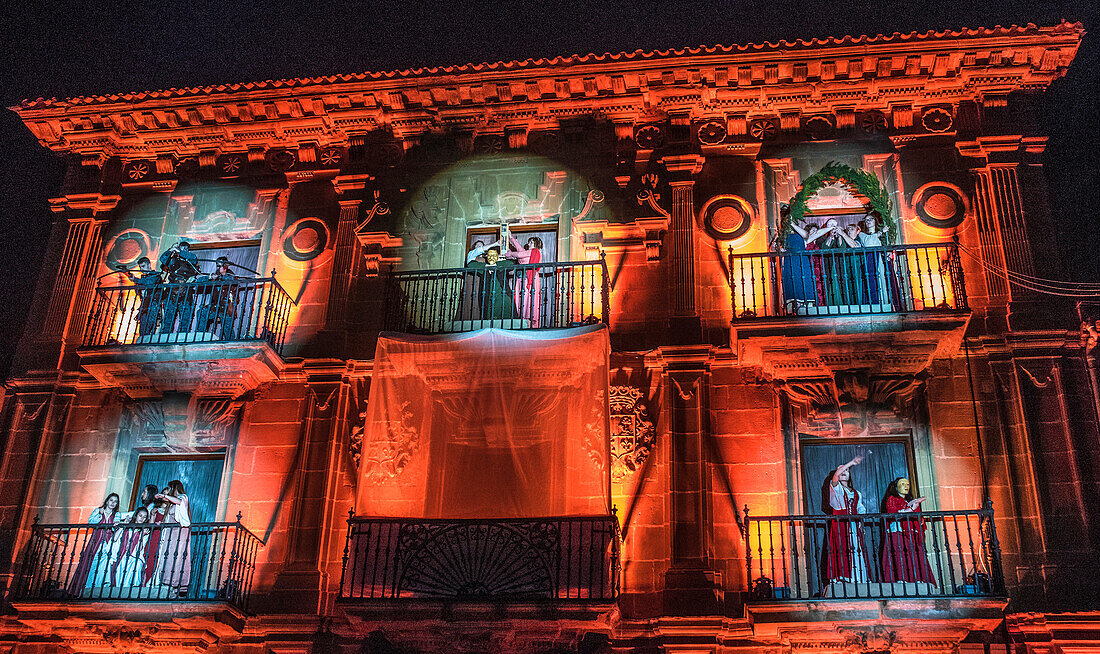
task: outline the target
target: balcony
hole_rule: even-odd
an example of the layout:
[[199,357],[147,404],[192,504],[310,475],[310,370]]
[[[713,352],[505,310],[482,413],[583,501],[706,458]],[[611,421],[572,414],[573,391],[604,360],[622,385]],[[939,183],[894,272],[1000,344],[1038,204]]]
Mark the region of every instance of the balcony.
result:
[[617,598],[619,573],[619,536],[617,520],[612,516],[529,519],[457,520],[350,517],[339,596],[345,603],[368,603],[386,600],[508,601],[513,602],[609,603]]
[[27,609],[33,605],[80,602],[126,602],[223,603],[239,611],[247,610],[260,539],[242,525],[238,522],[193,523],[190,528],[172,526],[119,524],[109,527],[79,524],[34,524],[20,570],[12,585],[11,600],[17,609]]
[[154,397],[167,390],[193,391],[202,386],[222,394],[238,395],[277,377],[290,314],[296,303],[274,278],[167,284],[144,287],[132,285],[98,287],[79,353],[83,367],[105,385],[122,387],[133,398]]
[[461,268],[393,273],[389,280],[384,305],[383,330],[410,333],[433,334],[466,332],[490,327],[515,330],[556,329],[603,323],[607,324],[609,291],[606,263],[601,261],[551,263],[478,268]]
[[850,631],[860,638],[931,638],[956,639],[969,630],[990,630],[1001,621],[1007,601],[991,504],[980,510],[874,514],[843,516],[750,516],[746,507],[747,571],[751,585],[745,605],[757,635],[789,633],[792,640],[822,641]]
[[[1004,596],[1004,586],[991,506],[981,510],[827,516],[819,515],[754,517],[745,512],[748,543],[747,571],[753,583],[752,600],[835,598],[957,597]],[[855,550],[859,542],[865,558]],[[841,543],[843,552],[831,547]],[[838,533],[850,536],[846,541]]]
[[969,317],[964,280],[956,243],[944,243],[871,248],[822,250],[794,253],[729,254],[729,269],[732,309],[731,341],[748,365],[758,365],[777,378],[829,376],[837,370],[878,365],[883,373],[913,374],[925,368],[934,357],[950,355],[958,348]]

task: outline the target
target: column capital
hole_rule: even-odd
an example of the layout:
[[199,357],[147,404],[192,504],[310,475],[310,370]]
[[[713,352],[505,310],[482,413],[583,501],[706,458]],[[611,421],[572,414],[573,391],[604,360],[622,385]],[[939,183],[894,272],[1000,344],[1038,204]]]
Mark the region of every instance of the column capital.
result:
[[696,154],[680,154],[678,155],[666,155],[660,160],[665,166],[669,174],[669,185],[682,185],[694,183],[693,176],[700,172],[706,157]]

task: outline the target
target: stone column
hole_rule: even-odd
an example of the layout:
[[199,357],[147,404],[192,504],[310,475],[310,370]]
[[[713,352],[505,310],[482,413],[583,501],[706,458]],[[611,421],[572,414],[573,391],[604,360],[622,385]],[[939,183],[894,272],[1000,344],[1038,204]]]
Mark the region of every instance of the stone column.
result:
[[346,330],[347,307],[356,263],[355,251],[358,246],[355,230],[358,224],[363,190],[371,177],[366,175],[336,177],[332,182],[338,195],[339,215],[336,231],[332,275],[327,308],[325,330],[335,332]]
[[60,393],[55,390],[40,389],[32,392],[22,392],[4,397],[3,428],[5,433],[4,448],[0,455],[0,589],[8,588],[19,553],[29,534],[29,528],[41,501],[38,491],[49,460],[56,455],[59,439],[69,413],[73,396],[71,392]]
[[80,345],[94,292],[96,274],[100,261],[102,246],[102,233],[107,213],[117,205],[119,196],[90,195],[68,196],[51,200],[51,207],[55,213],[64,214],[64,243],[57,242],[60,252],[48,255],[42,275],[44,279],[52,278],[52,289],[43,310],[28,321],[27,334],[33,334],[22,346],[12,370],[25,370],[39,368],[52,369],[65,366],[75,367],[72,349]]
[[326,498],[330,496],[337,443],[338,407],[344,406],[343,396],[347,390],[346,384],[335,380],[308,382],[306,414],[303,418],[293,492],[293,502],[287,533],[286,557],[274,585],[273,594],[280,607],[289,612],[316,613],[324,607],[324,593],[328,585],[328,567],[324,561],[327,550],[327,532],[332,526],[327,520]]
[[670,155],[662,159],[668,172],[672,198],[670,206],[669,290],[670,328],[673,341],[687,344],[700,342],[702,335],[701,325],[696,305],[695,252],[696,237],[693,192],[694,176],[701,171],[704,158],[698,155]]
[[660,354],[665,361],[667,402],[669,409],[668,434],[671,555],[670,567],[665,576],[664,611],[670,615],[717,615],[721,608],[721,578],[711,567],[711,519],[709,462],[704,444],[707,433],[706,421],[710,374],[706,365],[709,358],[709,347],[665,349]]

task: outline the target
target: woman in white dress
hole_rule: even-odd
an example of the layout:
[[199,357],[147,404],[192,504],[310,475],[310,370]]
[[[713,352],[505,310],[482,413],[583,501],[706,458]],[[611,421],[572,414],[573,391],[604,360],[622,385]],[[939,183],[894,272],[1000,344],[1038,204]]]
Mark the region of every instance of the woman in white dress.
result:
[[[858,519],[837,519],[829,520],[825,576],[828,581],[863,583],[868,582],[869,561],[864,543],[862,522]],[[831,477],[829,484],[829,505],[834,516],[852,516],[865,513],[861,494],[852,485],[850,468],[862,462],[862,457],[858,456],[848,462],[838,467]]]
[[112,573],[112,586],[118,588],[137,587],[142,585],[145,572],[146,559],[145,554],[145,549],[149,536],[149,530],[146,526],[149,521],[149,511],[145,508],[140,506],[135,512],[125,528],[119,530],[114,542],[115,558]]
[[113,536],[111,526],[116,523],[118,517],[119,497],[117,493],[110,493],[102,505],[94,510],[89,519],[89,523],[97,526],[91,530],[80,556],[75,570],[70,579],[68,590],[72,595],[80,595],[83,591],[110,584],[111,544]]
[[176,589],[180,596],[186,596],[190,585],[191,567],[191,552],[190,535],[191,517],[188,498],[180,480],[171,480],[162,493],[156,495],[156,499],[169,503],[168,512],[159,546],[158,561],[161,571],[160,582],[165,586]]

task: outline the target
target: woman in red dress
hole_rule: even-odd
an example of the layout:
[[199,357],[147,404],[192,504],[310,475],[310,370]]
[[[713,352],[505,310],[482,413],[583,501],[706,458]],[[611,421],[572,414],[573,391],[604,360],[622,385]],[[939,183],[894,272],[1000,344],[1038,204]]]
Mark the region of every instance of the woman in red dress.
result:
[[[889,520],[886,525],[886,538],[882,549],[881,566],[884,582],[924,582],[936,585],[935,577],[928,561],[924,540],[925,525],[922,518],[914,516]],[[882,513],[910,514],[920,512],[920,504],[926,499],[923,497],[913,498],[910,481],[903,477],[891,482],[884,496],[881,509]]]
[[[146,541],[144,554],[146,563],[143,571],[142,586],[150,585],[158,570],[160,542],[163,530],[158,526],[150,529],[149,539]],[[155,501],[150,506],[152,507],[149,522],[155,525],[159,525],[167,522],[168,510],[168,503],[164,501]],[[157,493],[154,485],[153,490],[153,498]],[[165,488],[163,492],[168,492],[169,488]]]
[[[535,328],[540,327],[540,312],[542,302],[540,269],[531,268],[516,279],[514,290],[514,301],[522,317],[528,321],[530,327]],[[509,236],[509,242],[512,249],[502,257],[513,260],[522,265],[532,265],[541,263],[543,243],[540,237],[532,236],[527,240],[525,248],[521,249],[519,242],[515,237]]]

